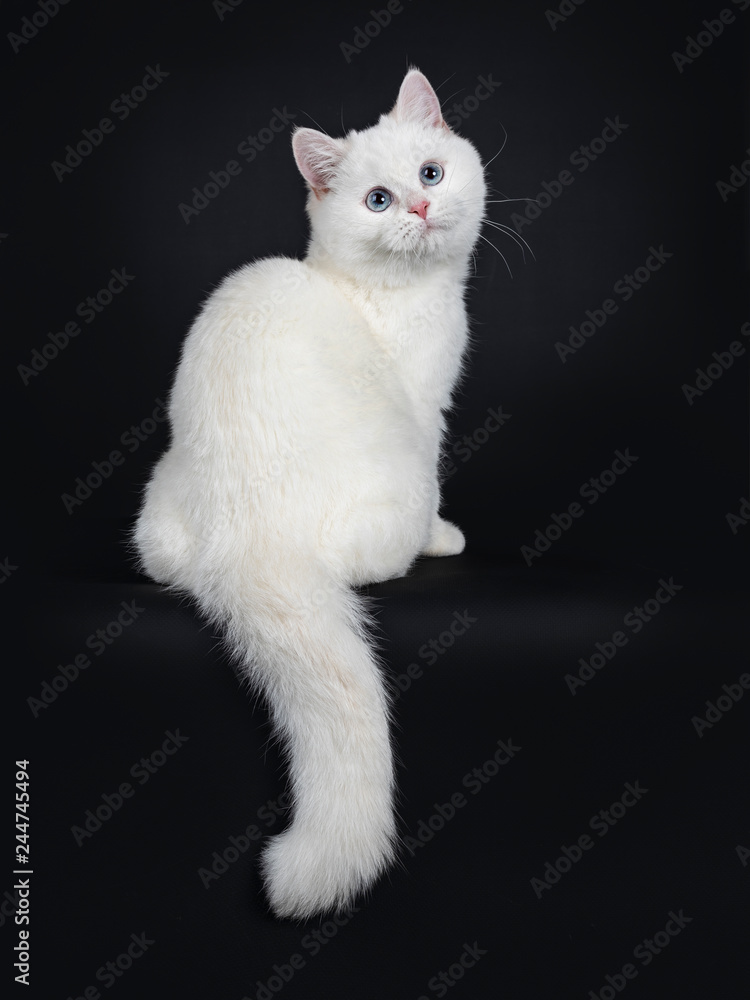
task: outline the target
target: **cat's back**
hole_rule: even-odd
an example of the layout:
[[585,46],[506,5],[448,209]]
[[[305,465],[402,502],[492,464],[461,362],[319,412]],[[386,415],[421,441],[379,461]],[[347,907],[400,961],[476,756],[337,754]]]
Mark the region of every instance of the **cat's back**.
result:
[[308,330],[305,340],[310,341],[309,332],[311,326],[338,327],[341,322],[355,323],[357,318],[350,302],[341,294],[334,283],[303,260],[284,257],[272,257],[246,264],[227,276],[204,304],[188,336],[185,350],[221,352],[224,356],[234,348],[251,347],[261,341],[267,350],[274,342],[279,349],[299,347],[298,342]]
[[198,437],[217,420],[238,420],[240,412],[276,413],[279,419],[291,420],[302,414],[308,423],[316,413],[324,422],[331,413],[342,420],[370,407],[373,396],[403,405],[402,391],[395,373],[377,363],[383,355],[371,326],[360,309],[336,282],[304,260],[276,256],[248,264],[227,276],[204,304],[185,341],[171,399],[170,414],[179,437]]

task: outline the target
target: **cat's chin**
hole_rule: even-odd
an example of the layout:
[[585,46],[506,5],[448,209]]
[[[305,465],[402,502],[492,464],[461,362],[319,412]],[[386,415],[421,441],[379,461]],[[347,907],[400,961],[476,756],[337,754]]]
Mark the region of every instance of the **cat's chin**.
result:
[[420,266],[427,262],[440,263],[448,259],[450,255],[451,242],[444,225],[438,222],[425,221],[418,226],[401,233],[392,244],[382,247],[381,253],[384,259],[399,259],[402,264]]
[[456,248],[459,241],[459,236],[452,223],[442,220],[428,218],[415,227],[403,234],[403,244],[402,251],[407,254],[412,254],[421,258],[429,256],[436,260],[446,260],[455,255]]
[[440,249],[431,244],[429,240],[423,239],[416,245],[400,251],[389,251],[383,254],[378,265],[373,265],[386,277],[392,277],[395,284],[400,284],[402,279],[409,280],[419,280],[421,276],[428,275],[436,269],[450,263],[450,258]]

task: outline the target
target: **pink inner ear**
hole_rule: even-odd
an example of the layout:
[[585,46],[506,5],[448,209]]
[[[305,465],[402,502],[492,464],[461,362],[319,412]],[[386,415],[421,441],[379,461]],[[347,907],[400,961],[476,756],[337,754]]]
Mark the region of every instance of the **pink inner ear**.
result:
[[435,92],[426,77],[419,70],[410,70],[402,83],[394,111],[399,121],[408,122],[414,122],[434,127],[440,127],[444,125],[439,101]]
[[338,140],[312,129],[300,127],[293,133],[292,142],[295,159],[302,175],[314,191],[324,191],[328,189],[344,153],[345,145],[344,140]]

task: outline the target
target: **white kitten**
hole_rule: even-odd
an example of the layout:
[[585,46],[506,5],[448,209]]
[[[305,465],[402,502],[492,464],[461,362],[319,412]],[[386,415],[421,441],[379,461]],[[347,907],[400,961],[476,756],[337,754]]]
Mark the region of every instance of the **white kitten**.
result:
[[473,146],[446,127],[435,92],[422,74],[412,69],[402,83],[396,106],[373,127],[338,140],[304,127],[293,133],[294,157],[309,187],[310,246],[305,260],[274,258],[247,265],[225,279],[204,305],[186,340],[170,400],[171,445],[153,470],[133,536],[142,567],[154,580],[191,593],[204,613],[223,625],[244,672],[264,695],[288,757],[294,805],[292,825],[267,843],[262,866],[271,907],[278,916],[301,917],[347,905],[381,873],[394,857],[393,770],[384,682],[366,636],[366,611],[352,587],[404,575],[418,555],[452,555],[465,547],[462,532],[439,517],[438,459],[445,417],[466,345],[467,325],[463,299],[469,256],[479,233],[485,198],[483,167]]

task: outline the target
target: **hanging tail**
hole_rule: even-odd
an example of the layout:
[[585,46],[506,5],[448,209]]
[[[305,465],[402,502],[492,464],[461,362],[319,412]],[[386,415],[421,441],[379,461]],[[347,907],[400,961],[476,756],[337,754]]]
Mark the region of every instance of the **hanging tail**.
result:
[[267,843],[261,862],[265,885],[272,911],[279,917],[306,918],[316,913],[345,908],[385,870],[395,854],[394,777],[388,722],[388,704],[380,671],[365,635],[365,611],[359,598],[348,588],[312,571],[309,565],[290,567],[277,564],[264,580],[254,579],[228,588],[226,574],[221,574],[222,598],[216,592],[206,611],[228,623],[229,638],[253,685],[265,695],[275,728],[287,758],[293,802],[293,824]]

